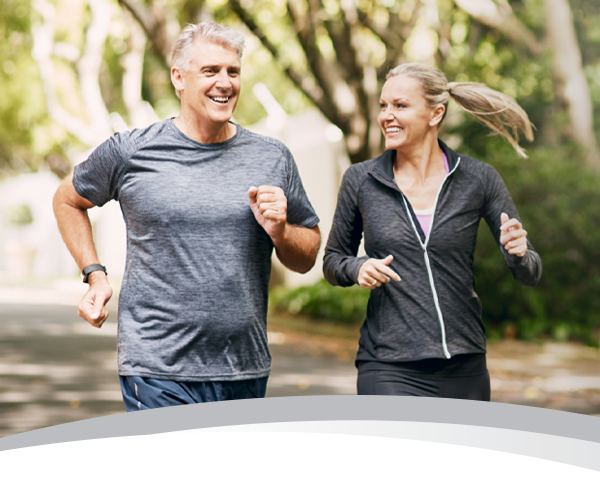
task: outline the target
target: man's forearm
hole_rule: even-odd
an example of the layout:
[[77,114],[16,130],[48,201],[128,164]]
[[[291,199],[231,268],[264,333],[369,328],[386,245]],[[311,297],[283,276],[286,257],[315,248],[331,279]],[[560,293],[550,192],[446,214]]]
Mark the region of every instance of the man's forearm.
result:
[[[86,207],[76,206],[72,199],[71,188],[66,181],[59,188],[53,199],[53,208],[59,230],[64,242],[80,269],[92,264],[99,262],[96,250],[93,241],[92,231]],[[89,201],[90,209],[93,205]]]
[[[99,262],[93,240],[91,226],[87,211],[94,206],[90,201],[78,195],[73,186],[71,176],[60,185],[53,199],[53,209],[61,236],[80,269],[92,264]],[[100,328],[107,318],[109,314],[105,306],[112,296],[112,289],[104,272],[100,270],[90,273],[88,277],[89,288],[79,306],[79,315],[94,327]]]
[[320,232],[318,226],[311,228],[289,224],[287,222],[285,228],[280,238],[273,240],[277,255],[282,264],[290,270],[303,274],[309,271],[314,266],[320,246],[321,240]]

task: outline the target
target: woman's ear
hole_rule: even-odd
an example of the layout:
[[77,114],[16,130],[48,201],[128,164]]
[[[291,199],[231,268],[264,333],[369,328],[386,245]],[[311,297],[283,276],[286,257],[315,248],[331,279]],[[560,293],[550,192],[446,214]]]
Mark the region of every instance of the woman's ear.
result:
[[445,111],[446,109],[445,105],[441,104],[438,104],[432,111],[431,118],[429,124],[432,127],[438,126],[444,116]]

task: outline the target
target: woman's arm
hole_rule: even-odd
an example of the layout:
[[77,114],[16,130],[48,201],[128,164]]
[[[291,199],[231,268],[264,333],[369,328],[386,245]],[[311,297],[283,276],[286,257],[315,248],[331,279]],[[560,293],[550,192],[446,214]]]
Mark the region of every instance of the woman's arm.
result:
[[499,174],[493,167],[489,167],[486,190],[486,200],[483,209],[483,215],[516,281],[522,285],[535,286],[541,278],[542,272],[542,260],[527,238],[527,232],[523,229],[521,220],[513,201],[504,182]]
[[332,226],[325,250],[323,269],[325,277],[330,284],[347,287],[357,283],[359,270],[363,263],[368,260],[369,256],[356,257],[362,237],[363,229],[362,217],[358,205],[358,193],[360,186],[359,172],[357,168],[351,166],[344,174],[338,195],[338,199]]

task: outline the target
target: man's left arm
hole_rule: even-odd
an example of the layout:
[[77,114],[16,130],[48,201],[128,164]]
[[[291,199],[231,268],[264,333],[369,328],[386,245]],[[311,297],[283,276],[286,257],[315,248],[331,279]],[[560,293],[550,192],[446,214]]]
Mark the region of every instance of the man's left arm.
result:
[[310,228],[289,223],[287,219],[287,199],[281,188],[270,186],[250,187],[248,194],[251,208],[257,221],[271,238],[278,257],[284,266],[293,271],[304,274],[314,266],[321,242],[320,229],[316,226]]

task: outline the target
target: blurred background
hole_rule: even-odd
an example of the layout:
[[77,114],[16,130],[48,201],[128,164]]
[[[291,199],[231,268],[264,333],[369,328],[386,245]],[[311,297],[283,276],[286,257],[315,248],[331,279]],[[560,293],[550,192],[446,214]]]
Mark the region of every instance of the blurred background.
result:
[[[535,143],[526,145],[530,159],[518,159],[507,143],[452,107],[440,135],[453,148],[495,165],[505,179],[532,241],[544,260],[544,279],[538,288],[526,289],[515,284],[486,227],[481,232],[475,265],[477,288],[483,300],[485,319],[492,337],[575,339],[597,346],[600,336],[600,211],[596,208],[600,192],[599,122],[593,116],[600,108],[600,8],[594,0],[330,0],[226,1],[209,0],[4,0],[0,7],[0,279],[4,282],[75,276],[79,273],[60,240],[50,209],[50,199],[61,178],[113,133],[177,115],[179,103],[170,84],[168,60],[172,41],[186,23],[212,19],[232,25],[246,35],[247,48],[243,59],[242,94],[234,118],[242,125],[284,141],[296,156],[309,196],[321,218],[325,240],[329,231],[341,175],[348,165],[380,154],[383,142],[376,121],[380,88],[388,70],[404,61],[421,61],[439,66],[452,81],[477,80],[514,97],[529,114],[537,129]],[[321,286],[321,260],[307,276],[288,273],[276,264],[273,285],[286,284],[288,289],[315,284],[300,295],[277,295],[276,306],[289,312],[335,320],[360,319],[367,293],[341,291]],[[122,274],[125,256],[124,227],[117,202],[91,212],[100,257],[116,282]]]
[[[101,330],[94,330],[77,317],[76,307],[86,288],[57,231],[51,208],[52,195],[63,177],[111,134],[178,115],[179,104],[170,82],[168,60],[173,41],[186,23],[213,20],[234,26],[247,37],[242,70],[242,95],[233,118],[246,128],[281,139],[292,151],[327,240],[342,172],[351,164],[381,154],[383,141],[377,124],[379,92],[388,70],[403,62],[416,61],[437,65],[453,81],[480,81],[517,99],[537,128],[535,142],[525,145],[529,159],[519,159],[510,146],[451,105],[440,136],[452,148],[496,166],[508,186],[532,242],[545,264],[540,286],[531,289],[516,285],[485,223],[481,229],[474,267],[477,289],[483,303],[489,341],[489,362],[494,400],[600,415],[600,121],[593,117],[600,108],[600,7],[596,0],[38,0],[3,0],[0,4],[0,435],[122,411],[116,368],[116,295],[111,302],[112,316]],[[316,266],[308,275],[292,274],[274,261],[268,335],[275,360],[268,395],[355,394],[353,358],[369,291],[331,287],[322,280],[322,251]],[[89,211],[99,255],[118,294],[125,258],[125,228],[117,202]]]

